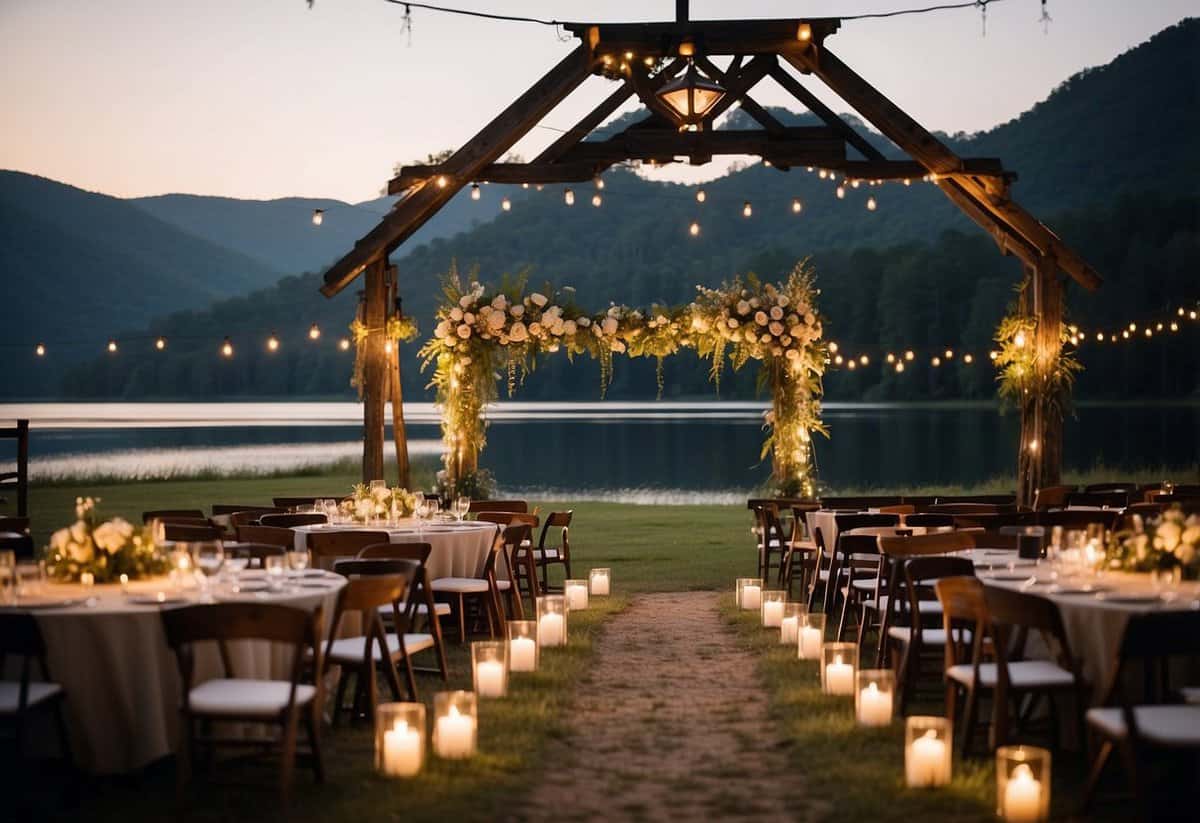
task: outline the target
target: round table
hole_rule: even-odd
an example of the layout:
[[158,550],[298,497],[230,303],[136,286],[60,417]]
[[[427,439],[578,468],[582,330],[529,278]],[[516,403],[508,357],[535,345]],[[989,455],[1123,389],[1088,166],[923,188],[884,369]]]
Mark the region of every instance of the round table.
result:
[[[84,588],[78,584],[47,584],[29,601],[44,639],[51,678],[63,687],[67,696],[65,707],[68,733],[76,766],[91,773],[108,774],[133,771],[174,752],[178,741],[181,689],[176,658],[167,645],[159,611],[199,602],[194,587],[178,595],[164,578],[131,582],[126,593],[117,583]],[[284,592],[236,592],[220,585],[213,589],[216,601],[268,602],[312,610],[322,606],[325,622],[331,619],[338,591],[345,585],[344,579],[331,574],[295,578]],[[227,644],[236,677],[286,679],[290,677],[291,650],[265,641],[239,641]],[[195,683],[224,675],[216,644],[199,644],[195,650]],[[57,741],[50,724],[34,723],[30,735],[35,747],[53,751]],[[16,659],[6,663],[6,679],[15,679]],[[48,604],[53,601],[68,602],[59,608]],[[161,596],[168,600],[164,603],[149,602]]]
[[470,521],[434,523],[418,528],[414,521],[403,521],[396,525],[322,524],[294,527],[296,551],[307,550],[308,534],[323,532],[361,531],[386,532],[391,543],[428,542],[432,550],[426,565],[428,579],[433,580],[446,577],[481,577],[498,527],[490,522]]

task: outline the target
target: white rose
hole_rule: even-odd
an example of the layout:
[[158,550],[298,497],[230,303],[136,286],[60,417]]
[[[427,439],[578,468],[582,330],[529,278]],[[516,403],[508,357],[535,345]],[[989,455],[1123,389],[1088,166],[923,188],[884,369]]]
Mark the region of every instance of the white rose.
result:
[[545,306],[549,300],[545,296],[536,292],[530,295],[530,299],[532,303],[540,308]]
[[515,342],[521,342],[526,340],[528,336],[528,331],[524,324],[520,322],[514,322],[509,331],[509,338]]
[[606,316],[601,324],[602,332],[609,335],[613,335],[617,332],[619,325],[618,320],[612,316]]
[[533,322],[528,326],[528,331],[531,336],[538,336],[542,333],[542,328],[541,324],[537,322]]
[[736,318],[730,318],[727,322],[727,324],[730,329],[734,329],[738,328],[739,322]]
[[775,356],[780,356],[783,351],[782,347],[777,345],[772,347],[772,351]]
[[54,532],[51,536],[50,541],[50,547],[56,552],[61,553],[65,550],[70,537],[70,529],[64,528]]
[[770,309],[770,318],[777,321],[782,319],[784,314],[783,309],[779,306],[775,306]]
[[518,318],[523,316],[525,310],[524,306],[518,303],[513,305],[510,311],[513,317]]
[[787,307],[789,303],[789,298],[785,295],[781,294],[778,298],[777,302],[780,307]]
[[749,301],[750,306],[753,308],[758,308],[760,304],[760,300],[756,297],[752,297]]
[[786,347],[790,345],[792,341],[791,336],[787,335],[783,335],[780,339],[781,344]]
[[743,315],[749,314],[751,308],[749,303],[745,300],[740,300],[737,304],[736,309],[738,314]]
[[767,325],[768,321],[768,317],[766,313],[762,311],[757,311],[754,317],[755,321],[758,325],[763,326]]
[[1168,521],[1162,523],[1157,530],[1155,542],[1156,546],[1168,552],[1173,552],[1179,544],[1182,534],[1182,530],[1178,523]]
[[463,317],[463,312],[460,308],[456,307],[450,311],[449,316],[452,321],[457,322],[461,321]]
[[811,326],[815,324],[816,320],[815,315],[811,312],[807,312],[804,316],[805,323]]
[[390,496],[391,492],[385,487],[378,487],[372,490],[372,495],[376,501],[384,501]]
[[76,543],[85,543],[88,539],[88,530],[86,524],[81,520],[75,522],[70,528],[70,536],[72,541]]
[[590,318],[586,317],[579,317],[576,322],[579,327],[586,328],[590,326],[592,322]]
[[505,315],[503,311],[494,311],[489,314],[486,321],[489,329],[496,330],[502,328],[505,322]]
[[502,293],[493,298],[491,302],[491,307],[498,310],[504,310],[507,305],[507,299]]
[[566,320],[563,325],[563,331],[566,336],[574,336],[577,331],[577,324],[571,320]]
[[618,353],[623,353],[626,351],[626,347],[624,343],[619,340],[613,340],[611,346],[611,350]]
[[447,324],[444,321],[439,323],[435,328],[434,333],[435,338],[439,339],[443,339],[448,335],[449,331]]
[[475,315],[469,312],[465,312],[462,319],[464,323],[470,325],[474,324],[475,320]]
[[459,337],[463,339],[468,339],[471,335],[472,331],[470,326],[465,324],[458,326],[456,332]]
[[355,501],[355,515],[359,518],[364,520],[370,518],[374,512],[374,502],[369,499],[363,499]]
[[86,563],[91,561],[94,555],[94,548],[90,539],[78,542],[73,541],[68,543],[66,551],[69,558],[76,563]]
[[783,333],[783,324],[777,321],[772,321],[769,325],[769,329],[771,334],[778,337]]
[[760,341],[761,343],[766,344],[771,342],[771,335],[767,333],[761,334]]
[[473,302],[473,297],[470,295],[465,295],[459,299],[459,305],[464,309],[468,308]]
[[125,539],[120,535],[119,531],[112,522],[106,522],[97,527],[93,533],[93,540],[98,547],[109,554],[112,554],[119,550],[125,543]]
[[800,356],[798,350],[794,349],[788,349],[786,353],[787,359],[793,361],[797,360]]
[[801,338],[804,332],[803,327],[797,325],[793,325],[789,330],[789,334],[793,337],[797,338]]

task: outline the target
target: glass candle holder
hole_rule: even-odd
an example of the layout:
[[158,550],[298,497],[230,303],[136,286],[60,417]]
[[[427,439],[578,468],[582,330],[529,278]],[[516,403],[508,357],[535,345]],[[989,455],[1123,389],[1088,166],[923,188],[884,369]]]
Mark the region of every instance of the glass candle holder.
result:
[[609,596],[611,591],[611,570],[608,568],[595,568],[590,570],[588,579],[590,594],[593,596]]
[[459,691],[437,692],[434,697],[434,710],[435,716],[433,736],[433,750],[436,755],[444,759],[464,759],[473,756],[476,750],[477,738],[477,702],[475,692]]
[[787,592],[780,590],[763,590],[761,597],[760,617],[762,626],[768,628],[779,628],[782,618],[784,605],[787,598]]
[[891,669],[868,669],[858,671],[856,677],[856,717],[858,725],[870,727],[888,726],[892,723],[894,709],[895,675]]
[[421,703],[397,702],[379,704],[375,717],[375,768],[378,773],[387,777],[412,777],[419,773],[424,762],[426,726],[425,705]]
[[537,620],[521,620],[507,622],[507,628],[509,668],[509,672],[533,672],[537,670],[538,663]]
[[758,611],[761,607],[761,598],[763,586],[763,580],[754,578],[737,578],[736,583],[736,604],[740,609],[745,610]]
[[948,718],[933,716],[909,716],[906,721],[905,748],[905,763],[906,785],[914,788],[943,786],[949,783],[951,778],[952,729]]
[[568,606],[565,596],[561,595],[545,595],[536,599],[536,614],[538,626],[537,635],[540,648],[545,648],[565,646],[567,642],[567,628]]
[[807,611],[806,603],[786,602],[783,606],[783,612],[780,623],[780,643],[786,645],[796,645],[799,640],[799,632]]
[[1001,746],[996,750],[997,816],[1008,823],[1038,823],[1049,819],[1051,784],[1051,754],[1047,749],[1031,746]]
[[573,611],[584,610],[588,609],[589,582],[581,579],[567,579],[564,582],[563,592],[568,604],[568,608]]
[[799,629],[798,642],[798,658],[806,660],[818,660],[824,640],[826,617],[823,613],[810,612],[804,615]]
[[504,697],[507,692],[508,668],[508,643],[504,641],[476,641],[471,644],[472,666],[474,691],[479,698],[495,698]]
[[821,678],[822,690],[826,695],[853,696],[855,692],[855,673],[857,668],[858,648],[856,643],[828,642],[823,644],[821,654]]

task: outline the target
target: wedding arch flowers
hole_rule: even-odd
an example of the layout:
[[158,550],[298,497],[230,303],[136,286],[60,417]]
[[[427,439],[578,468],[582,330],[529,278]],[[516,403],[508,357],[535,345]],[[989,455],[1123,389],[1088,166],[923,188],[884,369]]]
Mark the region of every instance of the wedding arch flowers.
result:
[[612,380],[614,354],[655,358],[659,397],[663,389],[663,360],[687,347],[712,362],[711,375],[718,387],[727,357],[735,371],[751,361],[760,362],[759,386],[772,392],[772,404],[764,427],[768,433],[761,457],[772,456],[774,489],[781,494],[812,496],[816,488],[811,438],[814,433],[828,434],[820,419],[822,379],[828,358],[811,267],[803,260],[781,284],[763,283],[753,275],[738,277],[716,289],[699,287],[694,302],[678,307],[655,305],[646,310],[615,303],[595,314],[579,308],[572,287],[528,289],[526,275],[504,279],[499,286],[487,286],[473,277],[465,284],[453,264],[444,281],[444,300],[437,312],[433,337],[422,347],[423,369],[434,368],[432,381],[442,413],[445,469],[438,476],[443,490],[474,496],[485,490],[490,478],[478,469],[478,455],[486,444],[486,407],[498,399],[498,377],[504,373],[511,398],[542,356],[564,351],[569,358],[585,353],[601,363],[601,398]]

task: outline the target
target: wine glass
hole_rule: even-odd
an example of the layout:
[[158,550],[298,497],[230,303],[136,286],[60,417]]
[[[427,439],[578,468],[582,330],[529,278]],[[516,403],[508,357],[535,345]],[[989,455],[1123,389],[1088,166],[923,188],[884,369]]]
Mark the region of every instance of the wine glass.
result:
[[455,513],[459,521],[463,521],[470,510],[471,500],[469,496],[460,496],[455,499],[454,504]]
[[203,593],[204,599],[209,599],[210,578],[215,578],[221,569],[225,559],[223,546],[220,540],[205,540],[190,543],[191,556],[195,567],[201,572],[200,583]]
[[278,592],[283,589],[285,572],[285,563],[286,559],[284,555],[271,555],[264,558],[264,565],[266,573],[268,589],[273,592]]
[[301,573],[308,568],[309,562],[309,555],[307,550],[289,550],[286,555],[290,568],[297,574]]

